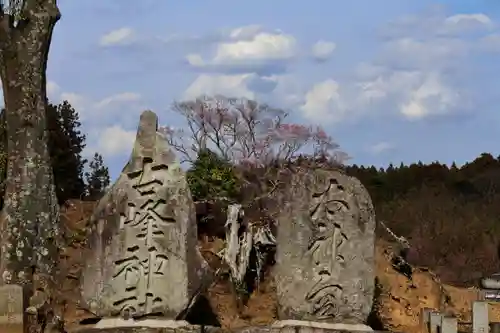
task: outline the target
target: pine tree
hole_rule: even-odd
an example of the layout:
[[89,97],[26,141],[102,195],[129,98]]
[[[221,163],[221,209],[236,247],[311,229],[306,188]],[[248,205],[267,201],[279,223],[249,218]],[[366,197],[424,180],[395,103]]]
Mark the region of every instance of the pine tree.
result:
[[49,136],[49,151],[55,178],[56,190],[59,203],[63,203],[67,200],[80,198],[85,193],[85,186],[83,178],[83,169],[86,162],[80,155],[85,147],[85,135],[81,133],[80,128],[79,116],[75,109],[66,101],[64,101],[58,105],[48,104],[47,113],[47,117]]
[[98,200],[103,196],[105,191],[109,185],[110,181],[109,170],[104,164],[103,158],[97,151],[94,155],[93,160],[89,164],[89,172],[85,172],[86,184],[86,189],[87,199],[92,200]]

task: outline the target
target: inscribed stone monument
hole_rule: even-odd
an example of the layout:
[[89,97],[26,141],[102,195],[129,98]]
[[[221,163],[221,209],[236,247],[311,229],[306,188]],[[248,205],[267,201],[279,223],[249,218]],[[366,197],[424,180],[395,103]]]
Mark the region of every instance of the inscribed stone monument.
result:
[[90,236],[85,268],[82,275],[82,290],[83,302],[87,308],[101,317],[120,317],[126,319],[153,315],[157,317],[175,320],[193,304],[204,283],[208,277],[208,267],[197,248],[197,232],[194,206],[184,172],[176,160],[173,152],[162,135],[157,132],[158,122],[156,114],[146,110],[141,116],[137,136],[131,157],[117,181],[99,203],[92,218],[92,231]]
[[18,285],[5,285],[0,288],[0,332],[23,333],[23,314],[24,310],[23,305],[23,288]]
[[278,308],[278,318],[283,321],[308,321],[326,324],[348,324],[369,329],[365,324],[372,307],[374,292],[374,243],[375,215],[370,196],[364,187],[358,180],[339,171],[307,168],[303,169],[298,168],[290,173],[286,188],[280,195],[280,213],[278,219],[275,277],[277,286]]

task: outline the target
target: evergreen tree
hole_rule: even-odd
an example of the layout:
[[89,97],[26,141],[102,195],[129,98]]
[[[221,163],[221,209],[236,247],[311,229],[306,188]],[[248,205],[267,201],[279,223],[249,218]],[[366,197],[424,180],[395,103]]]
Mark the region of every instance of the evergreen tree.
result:
[[92,200],[97,200],[101,198],[104,194],[106,190],[110,183],[109,169],[104,165],[103,157],[97,152],[94,155],[93,160],[89,164],[90,171],[85,173],[86,183],[86,189],[87,199]]
[[229,162],[223,159],[209,149],[202,149],[198,154],[197,158],[193,164],[191,169],[187,171],[187,178],[194,200],[206,200],[218,197],[234,198],[238,194],[240,185],[232,166]]
[[67,200],[80,198],[85,193],[85,186],[83,178],[83,169],[86,162],[80,155],[85,147],[85,135],[81,133],[80,129],[81,125],[78,114],[72,106],[66,100],[58,105],[48,104],[47,113],[47,125],[49,133],[49,151],[55,179],[56,191],[59,203],[63,203]]

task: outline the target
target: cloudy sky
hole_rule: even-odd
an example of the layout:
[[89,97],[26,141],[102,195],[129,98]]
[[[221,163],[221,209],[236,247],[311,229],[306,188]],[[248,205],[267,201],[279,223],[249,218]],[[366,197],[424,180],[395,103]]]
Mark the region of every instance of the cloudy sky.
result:
[[191,0],[177,1],[155,0],[58,0],[63,17],[55,29],[48,65],[49,97],[52,101],[69,100],[81,115],[88,138],[89,152],[96,150],[103,154],[115,177],[120,171],[130,152],[140,111],[147,108],[159,113],[161,123],[179,127],[183,122],[168,110],[173,101],[192,98],[202,94],[224,94],[230,96],[251,98],[290,110],[294,121],[322,125],[352,158],[353,163],[381,165],[422,160],[465,163],[485,151],[500,155],[500,60],[500,2],[496,0],[449,0],[445,1],[413,0],[310,0],[306,1],[264,0],[243,1],[227,0]]

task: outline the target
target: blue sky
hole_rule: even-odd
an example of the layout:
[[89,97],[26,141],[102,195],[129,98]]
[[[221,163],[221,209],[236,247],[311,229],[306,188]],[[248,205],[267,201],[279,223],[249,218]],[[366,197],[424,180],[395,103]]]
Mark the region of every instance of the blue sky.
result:
[[88,138],[88,153],[97,150],[103,154],[115,178],[129,156],[140,111],[147,108],[157,112],[163,125],[183,126],[181,120],[168,110],[173,101],[192,98],[201,94],[220,94],[251,98],[290,110],[293,120],[300,123],[321,124],[352,158],[352,163],[382,165],[438,160],[447,163],[465,163],[485,151],[500,155],[500,93],[500,2],[493,0],[416,1],[412,0],[350,0],[268,1],[200,0],[171,1],[161,0],[58,0],[63,17],[56,26],[49,56],[48,77],[49,97],[54,103],[67,98],[81,115]]

